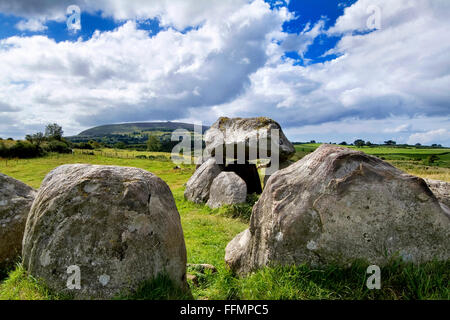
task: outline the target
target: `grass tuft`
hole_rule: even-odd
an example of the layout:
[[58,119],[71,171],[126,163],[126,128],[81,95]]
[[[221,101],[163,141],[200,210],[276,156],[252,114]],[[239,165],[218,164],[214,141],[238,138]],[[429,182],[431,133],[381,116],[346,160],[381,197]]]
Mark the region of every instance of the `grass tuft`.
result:
[[60,300],[59,296],[52,294],[42,281],[36,279],[27,273],[23,266],[19,263],[14,270],[9,273],[7,279],[0,284],[0,300]]

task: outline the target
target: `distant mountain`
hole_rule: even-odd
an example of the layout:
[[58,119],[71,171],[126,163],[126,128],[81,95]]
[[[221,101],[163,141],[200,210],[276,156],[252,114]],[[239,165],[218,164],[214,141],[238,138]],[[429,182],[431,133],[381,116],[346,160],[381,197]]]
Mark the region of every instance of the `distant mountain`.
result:
[[[194,130],[194,124],[166,121],[168,122],[151,122],[131,123],[117,124],[103,125],[91,128],[84,131],[75,136],[67,137],[67,139],[73,142],[86,142],[93,140],[111,145],[119,142],[123,142],[128,145],[138,144],[142,144],[146,142],[149,135],[157,135],[161,141],[166,141],[171,139],[171,133],[177,129],[184,129],[193,132]],[[205,126],[202,126],[202,134],[210,127]]]
[[[172,132],[177,129],[184,129],[190,131],[194,131],[194,126],[193,124],[174,122],[166,121],[168,122],[150,122],[136,123],[114,124],[98,126],[93,128],[88,129],[78,134],[78,136],[86,137],[91,136],[100,136],[113,135],[128,134],[133,133],[137,134],[145,132],[152,132],[156,131],[167,132]],[[205,131],[210,127],[202,126],[203,132]]]

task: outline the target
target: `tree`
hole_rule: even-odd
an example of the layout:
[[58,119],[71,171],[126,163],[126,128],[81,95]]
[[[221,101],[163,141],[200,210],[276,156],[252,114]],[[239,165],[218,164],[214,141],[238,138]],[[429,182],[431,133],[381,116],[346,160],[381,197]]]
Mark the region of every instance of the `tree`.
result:
[[90,145],[95,149],[99,149],[101,148],[101,144],[98,142],[94,140],[91,140],[87,143]]
[[119,149],[124,149],[126,148],[126,144],[124,142],[120,141],[121,142],[116,142],[118,143],[114,144],[114,148]]
[[365,145],[370,147],[370,146],[374,145],[369,141],[368,140],[365,144]]
[[384,142],[386,145],[396,145],[396,142],[392,140],[388,140]]
[[354,145],[358,147],[360,147],[364,146],[365,142],[365,141],[361,139],[358,139],[354,141]]
[[344,141],[339,144],[342,145],[346,146],[347,144],[348,143]]
[[51,140],[52,139],[57,140],[61,140],[63,135],[63,131],[62,127],[55,123],[51,124],[49,124],[46,126],[45,133],[45,137]]
[[44,134],[42,132],[38,132],[32,135],[32,141],[38,148],[41,144],[45,139],[45,137]]
[[418,147],[422,145],[420,143],[416,143],[416,144],[414,145]]
[[38,148],[45,139],[45,137],[43,133],[41,132],[37,132],[39,133],[31,134],[33,135],[27,134],[25,137],[26,140],[32,144],[34,144]]
[[154,135],[149,135],[147,143],[147,150],[150,151],[156,152],[161,151],[161,143],[159,139]]

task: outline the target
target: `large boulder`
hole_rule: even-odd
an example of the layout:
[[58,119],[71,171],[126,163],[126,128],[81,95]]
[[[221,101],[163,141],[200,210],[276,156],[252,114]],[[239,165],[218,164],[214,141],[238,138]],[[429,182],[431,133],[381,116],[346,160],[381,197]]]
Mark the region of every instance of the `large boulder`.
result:
[[[155,175],[142,169],[122,167],[85,165],[62,165],[49,173],[44,180],[33,204],[27,221],[23,243],[23,265],[35,277],[44,279],[47,285],[52,289],[65,294],[72,294],[77,299],[111,298],[117,295],[135,290],[143,281],[150,280],[163,273],[169,276],[177,287],[186,288],[186,251],[180,219],[171,191],[165,182]],[[81,288],[77,290],[76,274],[77,267],[80,271]],[[76,287],[67,287],[68,282]]]
[[450,183],[448,182],[437,180],[425,179],[425,181],[440,203],[444,205],[444,209],[448,211],[450,215]]
[[216,160],[214,158],[210,158],[210,159],[203,163],[194,173],[188,181],[186,187],[184,194],[185,198],[190,201],[197,203],[203,203],[208,201],[210,192],[211,185],[213,181],[223,170],[223,166],[216,164]]
[[245,181],[239,177],[236,173],[232,172],[222,172],[215,178],[211,186],[209,199],[207,205],[211,208],[216,208],[220,207],[224,205],[228,205],[244,203],[246,201],[247,191],[247,187]]
[[321,145],[315,152],[286,168],[272,175],[259,200],[254,206],[249,228],[234,238],[227,246],[225,259],[228,265],[237,273],[244,274],[261,266],[302,264],[319,265],[335,263],[344,265],[356,259],[363,259],[373,264],[382,265],[387,263],[390,257],[397,256],[406,261],[422,262],[434,259],[447,260],[450,256],[450,220],[423,179],[406,174],[380,159],[350,149],[328,145]]
[[24,232],[26,220],[36,193],[36,190],[21,182],[1,173],[0,174],[0,265],[6,265],[11,263],[21,254],[22,246],[22,240]]
[[[269,158],[273,152],[279,156],[280,163],[287,159],[295,153],[294,147],[285,136],[279,124],[273,120],[265,117],[251,118],[233,118],[221,117],[215,122],[205,134],[206,154],[218,158],[217,150],[221,150],[222,155],[219,164],[224,164],[228,149],[229,154],[235,155],[231,159],[237,159],[238,149],[245,150],[245,159],[238,159],[242,161],[247,160],[254,160],[262,158]],[[274,145],[278,146],[279,150],[272,150],[272,130],[278,130],[278,141],[273,141]]]

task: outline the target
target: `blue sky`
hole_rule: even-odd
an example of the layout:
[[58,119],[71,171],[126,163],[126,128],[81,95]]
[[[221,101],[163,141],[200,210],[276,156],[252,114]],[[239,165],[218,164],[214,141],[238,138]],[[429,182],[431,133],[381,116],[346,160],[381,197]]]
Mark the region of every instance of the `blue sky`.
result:
[[[91,126],[109,123],[164,120],[198,122],[209,125],[220,116],[268,116],[278,121],[292,141],[315,140],[329,142],[352,141],[359,138],[378,143],[391,138],[402,143],[442,144],[450,145],[450,67],[447,14],[450,10],[448,2],[438,0],[410,2],[406,0],[393,1],[383,0],[297,0],[285,1],[239,0],[219,1],[157,0],[153,1],[87,0],[60,1],[40,0],[30,3],[24,0],[12,2],[0,0],[0,68],[4,70],[0,77],[0,136],[20,138],[29,133],[40,130],[49,122],[60,122],[68,135],[75,134]],[[75,32],[67,28],[67,7],[73,4],[79,6],[81,13],[81,30]],[[376,28],[370,27],[369,22],[380,24]]]

